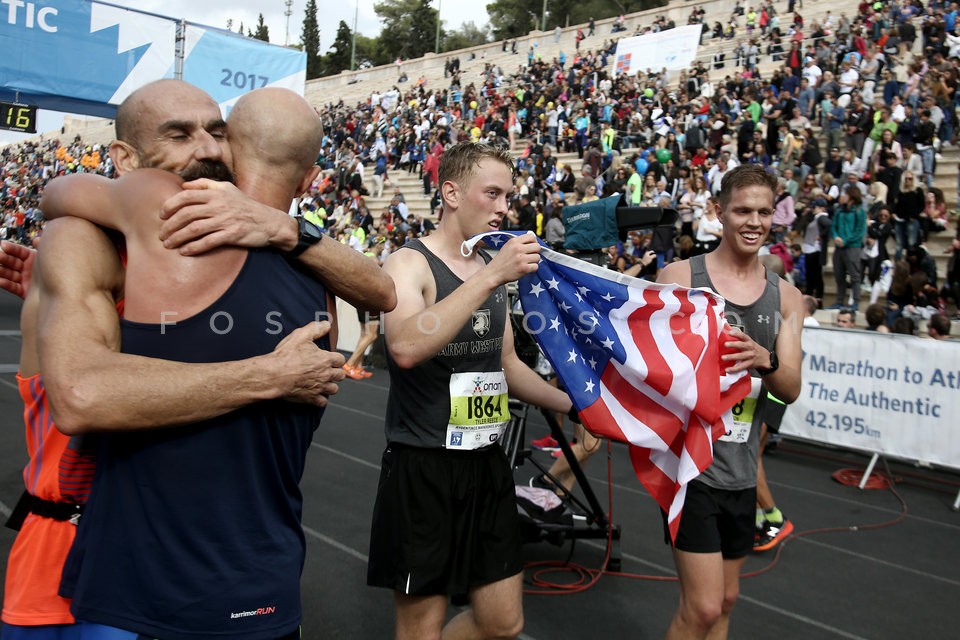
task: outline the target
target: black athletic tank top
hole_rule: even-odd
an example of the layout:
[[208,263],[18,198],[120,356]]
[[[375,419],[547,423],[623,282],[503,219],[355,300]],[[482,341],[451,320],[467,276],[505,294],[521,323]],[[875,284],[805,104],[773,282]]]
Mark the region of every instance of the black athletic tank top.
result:
[[[302,497],[299,486],[308,447],[323,412],[318,407],[281,401],[259,402],[214,419],[179,427],[102,435],[92,496],[79,525],[78,536],[65,568],[64,591],[73,595],[73,611],[78,619],[118,627],[165,640],[213,638],[230,639],[274,639],[297,630],[301,617],[299,583],[305,547],[301,525]],[[122,321],[122,344],[124,353],[195,363],[231,361],[269,353],[287,333],[326,312],[325,289],[273,251],[251,251],[230,289],[209,308],[188,319],[169,318],[177,324],[151,325]]]
[[[506,320],[506,289],[502,286],[497,288],[473,314],[456,335],[436,356],[412,369],[401,369],[387,353],[391,384],[386,413],[385,429],[387,442],[432,448],[448,446],[447,430],[451,415],[451,375],[502,371],[501,357],[502,343]],[[417,239],[402,248],[420,252],[426,258],[436,283],[436,302],[444,299],[463,283],[442,261]],[[484,261],[489,262],[491,257],[481,251]]]
[[[714,488],[734,490],[750,488],[756,485],[757,463],[760,425],[766,401],[766,390],[761,386],[758,399],[753,406],[753,417],[748,439],[742,444],[721,439],[714,443],[714,461],[697,479]],[[725,317],[731,325],[739,328],[760,345],[769,350],[774,348],[781,318],[780,278],[770,270],[766,270],[766,285],[761,295],[751,305],[741,306],[726,300]],[[707,288],[716,292],[706,268],[706,254],[691,257],[691,286],[695,288]],[[751,370],[753,378],[759,378],[759,374]]]

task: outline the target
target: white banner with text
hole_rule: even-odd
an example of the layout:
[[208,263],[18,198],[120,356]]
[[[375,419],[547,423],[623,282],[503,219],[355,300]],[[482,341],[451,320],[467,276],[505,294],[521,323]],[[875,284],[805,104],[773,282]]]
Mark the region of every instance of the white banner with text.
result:
[[796,402],[788,407],[780,430],[782,434],[843,447],[960,469],[960,352],[960,342],[945,341],[853,330],[804,329],[803,337],[802,391]]
[[691,66],[697,55],[702,28],[701,25],[686,25],[659,32],[619,39],[614,59],[615,74],[634,74],[641,71],[651,70],[657,73],[664,68],[673,70],[687,68]]

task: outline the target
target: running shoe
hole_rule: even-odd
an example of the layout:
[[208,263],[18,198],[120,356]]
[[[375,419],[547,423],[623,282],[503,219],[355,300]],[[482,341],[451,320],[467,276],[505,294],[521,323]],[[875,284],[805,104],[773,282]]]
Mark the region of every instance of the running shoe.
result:
[[548,434],[547,436],[536,440],[532,440],[530,444],[533,448],[544,451],[559,451],[559,445],[553,436]]
[[760,535],[759,540],[755,540],[753,548],[754,552],[762,552],[773,548],[785,540],[794,530],[794,525],[785,517],[783,522],[779,524],[766,523],[763,531]]
[[347,376],[355,380],[361,380],[365,378],[360,368],[349,365],[344,365],[343,368],[345,371]]

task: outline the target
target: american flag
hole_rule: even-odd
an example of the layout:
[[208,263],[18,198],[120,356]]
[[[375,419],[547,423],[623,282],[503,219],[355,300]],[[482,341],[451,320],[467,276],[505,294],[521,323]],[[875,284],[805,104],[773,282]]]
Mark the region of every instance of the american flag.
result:
[[[532,334],[564,384],[586,428],[595,435],[630,444],[631,460],[638,478],[667,514],[671,536],[675,538],[688,483],[699,475],[713,460],[712,443],[733,426],[731,409],[750,392],[751,382],[746,372],[728,374],[720,358],[729,326],[723,318],[724,299],[709,290],[645,282],[543,247],[539,269],[518,281],[525,328]],[[480,240],[496,249],[515,235],[508,232],[488,232],[470,239],[463,248],[466,253]]]

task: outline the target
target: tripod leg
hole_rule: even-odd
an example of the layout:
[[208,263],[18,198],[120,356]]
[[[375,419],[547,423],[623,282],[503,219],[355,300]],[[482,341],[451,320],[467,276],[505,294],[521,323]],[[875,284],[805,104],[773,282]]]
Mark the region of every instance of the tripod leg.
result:
[[524,456],[523,445],[525,438],[525,427],[529,409],[529,405],[511,399],[510,404],[511,419],[507,426],[501,443],[503,447],[511,469],[517,468],[522,462]]
[[606,514],[584,473],[554,416],[548,411],[542,411],[554,437],[558,442],[563,453],[566,458],[575,477],[590,507],[585,509],[589,520],[601,527],[609,526]]
[[610,547],[610,554],[606,566],[606,570],[612,572],[619,572],[622,567],[622,558],[620,536],[621,530],[619,526],[614,526],[611,534]]

